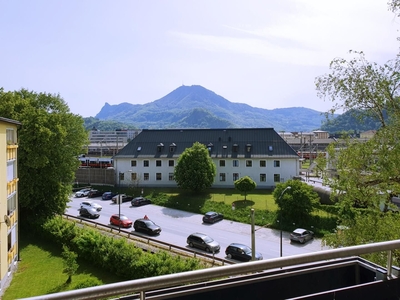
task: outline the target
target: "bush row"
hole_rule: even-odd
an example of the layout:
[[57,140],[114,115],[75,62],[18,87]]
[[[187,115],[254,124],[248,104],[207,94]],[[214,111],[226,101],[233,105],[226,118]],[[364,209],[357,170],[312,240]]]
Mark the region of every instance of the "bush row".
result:
[[38,231],[45,239],[60,245],[66,245],[71,250],[78,254],[78,257],[87,261],[124,279],[129,280],[156,276],[194,270],[207,267],[200,260],[193,258],[183,258],[179,256],[175,256],[163,251],[155,253],[151,253],[144,251],[125,239],[112,237],[86,226],[82,227],[77,226],[75,222],[68,221],[59,216],[57,216],[46,221],[42,226],[42,230]]

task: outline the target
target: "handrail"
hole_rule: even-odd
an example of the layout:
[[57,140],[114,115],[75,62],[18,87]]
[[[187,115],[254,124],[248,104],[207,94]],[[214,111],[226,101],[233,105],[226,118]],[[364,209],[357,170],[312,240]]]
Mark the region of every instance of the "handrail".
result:
[[[131,293],[136,293],[140,292],[141,299],[145,299],[145,292],[147,291],[186,284],[195,282],[206,281],[223,277],[238,275],[246,273],[257,272],[265,270],[315,262],[325,260],[329,260],[360,255],[365,254],[382,251],[387,251],[388,257],[392,258],[391,251],[396,249],[400,249],[400,240],[389,241],[327,250],[317,252],[277,258],[260,261],[253,261],[246,263],[198,270],[166,275],[127,281],[69,291],[53,294],[44,295],[36,297],[26,298],[24,300],[63,299],[97,299]],[[391,262],[388,258],[388,265],[391,266]]]

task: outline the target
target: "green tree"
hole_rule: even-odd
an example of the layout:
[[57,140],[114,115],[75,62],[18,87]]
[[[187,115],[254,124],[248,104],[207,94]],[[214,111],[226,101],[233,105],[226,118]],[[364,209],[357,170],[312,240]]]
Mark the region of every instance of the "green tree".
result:
[[313,189],[313,187],[299,180],[288,180],[287,182],[278,184],[273,192],[274,199],[279,208],[279,216],[280,222],[287,223],[295,223],[299,225],[306,223],[310,216],[313,210],[319,202],[318,194]]
[[65,211],[71,190],[71,184],[74,180],[76,170],[79,164],[77,157],[82,151],[83,144],[87,144],[88,136],[83,126],[83,120],[80,116],[70,113],[68,106],[60,96],[43,93],[37,93],[23,89],[19,91],[6,92],[0,87],[0,116],[17,120],[22,123],[18,133],[19,196],[20,212],[21,219],[26,223],[56,214],[61,214]]
[[242,193],[244,193],[245,199],[246,201],[247,194],[252,191],[256,188],[256,184],[249,176],[245,176],[235,181],[234,184],[235,188],[241,192]]
[[72,277],[76,272],[78,270],[79,266],[77,262],[77,256],[78,256],[75,252],[71,251],[70,250],[67,246],[63,245],[63,250],[62,254],[64,267],[63,273],[67,274],[68,278],[66,282],[69,283],[72,281]]
[[192,147],[186,149],[179,158],[174,171],[174,177],[179,187],[193,191],[201,191],[212,186],[216,172],[216,167],[210,157],[206,146],[198,142],[195,142]]

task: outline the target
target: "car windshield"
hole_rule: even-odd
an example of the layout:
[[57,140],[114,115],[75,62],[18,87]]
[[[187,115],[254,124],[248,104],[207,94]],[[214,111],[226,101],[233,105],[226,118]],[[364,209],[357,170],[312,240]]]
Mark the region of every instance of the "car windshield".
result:
[[214,241],[211,237],[207,236],[206,235],[203,239],[205,243],[210,243]]
[[120,220],[128,220],[128,217],[126,216],[121,215],[120,218]]
[[252,249],[246,246],[242,248],[245,253],[247,254],[252,253]]
[[153,226],[156,224],[154,222],[150,220],[146,220],[145,223],[147,226]]

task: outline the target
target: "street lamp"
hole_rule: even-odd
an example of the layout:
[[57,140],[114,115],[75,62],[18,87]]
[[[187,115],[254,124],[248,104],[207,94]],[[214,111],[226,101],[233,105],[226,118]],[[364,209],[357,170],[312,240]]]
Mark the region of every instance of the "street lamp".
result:
[[[282,211],[280,208],[280,221],[279,219],[280,227],[280,257],[282,257]],[[289,189],[291,189],[291,186],[287,186],[281,193],[278,199],[278,203],[280,203],[280,201],[284,193]],[[282,208],[282,205],[281,206]]]
[[254,210],[252,207],[251,212],[251,232],[252,250],[252,261],[255,261],[255,227],[254,214]]

